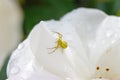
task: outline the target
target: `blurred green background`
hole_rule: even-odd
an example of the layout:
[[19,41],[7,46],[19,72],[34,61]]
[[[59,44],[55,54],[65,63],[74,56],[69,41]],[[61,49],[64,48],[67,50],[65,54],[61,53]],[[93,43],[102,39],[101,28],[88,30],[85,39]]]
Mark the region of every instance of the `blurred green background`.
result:
[[26,36],[27,36],[30,31],[33,27],[33,26],[42,20],[57,19],[58,19],[66,13],[76,8],[81,7],[97,8],[102,10],[106,12],[107,14],[114,15],[120,15],[120,0],[19,0],[19,2],[20,2],[23,9],[25,18],[24,19],[24,32]]
[[[107,13],[108,14],[112,15],[116,15],[119,16],[120,14],[120,0],[18,0],[19,4],[20,4],[22,9],[23,9],[24,18],[23,25],[24,35],[24,39],[25,39],[35,24],[36,24],[42,20],[56,19],[57,20],[66,13],[76,8],[81,7],[95,8],[100,9]],[[6,66],[8,62],[9,59],[6,59],[5,63],[1,71],[0,72],[0,80],[5,80],[6,78]]]

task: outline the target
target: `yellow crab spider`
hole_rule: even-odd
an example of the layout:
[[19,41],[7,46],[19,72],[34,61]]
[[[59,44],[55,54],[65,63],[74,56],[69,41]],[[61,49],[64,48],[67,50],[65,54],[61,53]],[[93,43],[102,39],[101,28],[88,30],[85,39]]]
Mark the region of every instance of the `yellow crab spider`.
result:
[[59,48],[66,49],[68,46],[67,42],[62,39],[62,34],[61,34],[58,32],[53,32],[57,34],[58,34],[58,38],[56,42],[57,42],[57,45],[55,47],[51,48],[48,49],[55,49],[51,52],[50,53],[56,52],[55,51]]

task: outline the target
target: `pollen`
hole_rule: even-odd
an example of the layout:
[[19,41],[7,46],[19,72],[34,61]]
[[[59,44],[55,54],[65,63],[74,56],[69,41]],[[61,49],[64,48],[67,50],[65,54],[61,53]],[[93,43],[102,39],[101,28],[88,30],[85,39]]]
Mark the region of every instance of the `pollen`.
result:
[[106,68],[107,73],[109,71],[111,70],[108,68]]
[[101,68],[98,66],[97,65],[96,70],[99,70]]
[[99,78],[100,79],[102,79],[101,75]]

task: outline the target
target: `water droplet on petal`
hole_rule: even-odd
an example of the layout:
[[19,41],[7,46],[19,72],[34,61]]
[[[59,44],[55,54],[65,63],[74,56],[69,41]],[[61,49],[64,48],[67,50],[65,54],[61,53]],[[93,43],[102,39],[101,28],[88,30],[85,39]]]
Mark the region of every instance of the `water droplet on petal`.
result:
[[24,48],[24,44],[22,43],[18,46],[18,50],[20,50]]
[[112,36],[112,34],[113,33],[109,32],[105,35],[108,37]]
[[19,67],[16,66],[12,68],[10,72],[12,74],[17,74],[19,71]]
[[112,40],[111,44],[112,43],[113,45],[116,41],[117,40]]

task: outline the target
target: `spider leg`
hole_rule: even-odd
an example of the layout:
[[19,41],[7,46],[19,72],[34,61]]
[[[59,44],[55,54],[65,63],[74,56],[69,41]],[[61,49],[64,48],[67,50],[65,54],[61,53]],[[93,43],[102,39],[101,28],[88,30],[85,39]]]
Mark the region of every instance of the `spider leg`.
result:
[[62,38],[63,35],[58,32],[52,31],[57,34],[58,34],[59,38]]
[[49,49],[56,49],[58,47],[53,47],[51,48],[46,48]]
[[47,48],[50,49],[55,49],[53,51],[48,54],[50,54],[56,51],[59,47],[59,45],[56,46],[52,48]]

